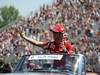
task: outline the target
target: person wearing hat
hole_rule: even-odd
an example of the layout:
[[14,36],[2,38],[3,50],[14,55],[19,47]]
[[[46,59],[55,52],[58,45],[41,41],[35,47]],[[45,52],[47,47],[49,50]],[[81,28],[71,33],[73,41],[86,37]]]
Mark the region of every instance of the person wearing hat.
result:
[[62,53],[66,53],[70,55],[73,53],[73,46],[70,41],[69,41],[65,39],[64,39],[63,35],[64,31],[64,25],[60,23],[56,23],[58,24],[52,25],[50,26],[49,29],[53,34],[53,39],[55,40],[51,41],[38,41],[30,38],[24,35],[26,34],[22,33],[21,32],[20,36],[27,41],[33,44],[34,45],[44,48],[44,50],[48,50],[52,53],[58,53],[58,54]]
[[23,33],[20,34],[22,38],[35,45],[41,47],[45,50],[49,50],[51,54],[63,54],[64,52],[64,54],[63,58],[59,61],[60,60],[55,60],[53,64],[54,66],[53,67],[55,68],[60,67],[64,67],[65,63],[66,65],[66,61],[68,62],[68,60],[66,60],[66,56],[66,54],[69,58],[70,60],[70,56],[73,52],[73,44],[72,46],[71,42],[67,41],[69,40],[64,39],[63,35],[64,31],[64,27],[63,24],[59,23],[58,23],[54,25],[51,25],[49,28],[49,29],[53,34],[53,36],[54,40],[52,41],[45,41],[41,42],[43,41],[38,41],[25,36],[25,34]]

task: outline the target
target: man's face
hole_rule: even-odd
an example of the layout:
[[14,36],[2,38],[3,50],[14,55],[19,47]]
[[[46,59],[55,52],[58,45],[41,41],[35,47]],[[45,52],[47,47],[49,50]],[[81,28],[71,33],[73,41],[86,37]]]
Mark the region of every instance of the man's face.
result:
[[63,33],[53,32],[53,36],[55,41],[58,43],[62,42],[63,37]]

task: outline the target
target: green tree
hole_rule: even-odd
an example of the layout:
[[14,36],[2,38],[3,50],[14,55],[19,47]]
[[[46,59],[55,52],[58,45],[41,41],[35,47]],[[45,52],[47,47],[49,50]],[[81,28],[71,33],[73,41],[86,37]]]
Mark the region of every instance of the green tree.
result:
[[11,6],[7,7],[8,6],[3,6],[5,7],[0,8],[0,28],[6,25],[8,25],[13,22],[14,22],[19,19],[21,19],[21,16],[19,16],[19,12],[15,7]]

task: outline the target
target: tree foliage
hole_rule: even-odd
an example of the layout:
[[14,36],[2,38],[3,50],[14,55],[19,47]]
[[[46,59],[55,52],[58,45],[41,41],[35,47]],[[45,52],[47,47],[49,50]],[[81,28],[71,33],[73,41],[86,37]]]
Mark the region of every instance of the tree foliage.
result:
[[7,7],[8,6],[3,6],[5,7],[0,8],[0,27],[2,27],[6,25],[8,25],[13,22],[14,22],[22,17],[19,16],[19,12],[15,7],[11,6]]

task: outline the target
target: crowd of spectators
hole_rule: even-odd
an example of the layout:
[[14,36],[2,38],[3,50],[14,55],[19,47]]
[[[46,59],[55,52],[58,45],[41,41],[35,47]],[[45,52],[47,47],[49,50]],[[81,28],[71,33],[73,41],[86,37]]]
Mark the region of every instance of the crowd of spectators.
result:
[[[50,40],[52,39],[49,31],[48,32],[49,25],[52,25],[58,22],[63,23],[65,27],[65,36],[75,45],[75,49],[80,53],[84,54],[89,59],[87,60],[91,60],[91,57],[95,59],[97,59],[93,56],[100,56],[100,1],[98,0],[54,0],[54,1],[51,6],[47,5],[43,5],[38,12],[35,13],[30,16],[29,17],[17,22],[13,25],[8,28],[5,29],[0,31],[0,58],[3,58],[5,63],[8,62],[9,62],[14,65],[14,61],[18,60],[22,55],[33,53],[43,53],[43,50],[27,42],[20,37],[19,32],[25,32],[25,34],[31,38],[38,40],[42,40],[42,41],[46,40]],[[11,58],[8,60],[9,56]]]

